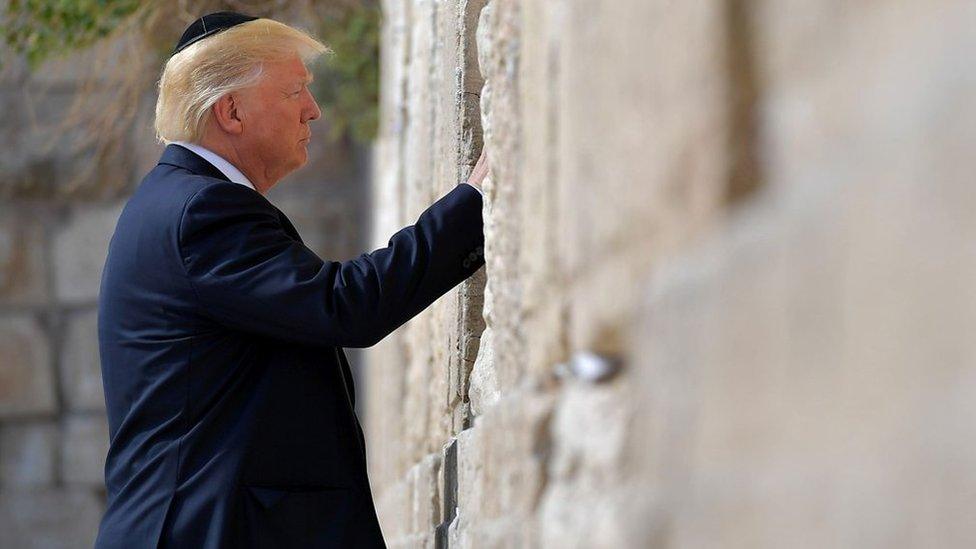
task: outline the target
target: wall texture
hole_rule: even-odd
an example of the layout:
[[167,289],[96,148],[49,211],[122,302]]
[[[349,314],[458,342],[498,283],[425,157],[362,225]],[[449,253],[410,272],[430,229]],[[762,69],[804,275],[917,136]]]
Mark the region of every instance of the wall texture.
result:
[[[973,144],[976,140],[975,8],[962,2],[706,0],[385,0],[381,135],[376,157],[376,246],[466,176],[484,142],[493,164],[485,189],[486,268],[369,352],[366,423],[371,476],[385,535],[391,547],[964,547],[976,543],[976,423],[976,344],[970,334],[976,322],[976,236]],[[593,353],[620,371],[597,381],[586,373]]]

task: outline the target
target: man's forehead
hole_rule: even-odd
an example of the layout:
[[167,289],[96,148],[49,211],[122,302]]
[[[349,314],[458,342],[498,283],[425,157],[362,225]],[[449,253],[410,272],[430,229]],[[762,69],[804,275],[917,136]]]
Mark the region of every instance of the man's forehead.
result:
[[315,76],[308,70],[304,63],[298,58],[273,62],[266,64],[266,70],[269,69],[274,75],[273,80],[285,80],[289,82],[295,81],[312,82]]

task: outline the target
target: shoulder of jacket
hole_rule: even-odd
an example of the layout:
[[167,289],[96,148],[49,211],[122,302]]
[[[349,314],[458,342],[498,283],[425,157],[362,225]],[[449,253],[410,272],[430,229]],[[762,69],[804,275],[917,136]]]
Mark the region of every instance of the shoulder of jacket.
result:
[[221,204],[248,204],[274,211],[274,207],[268,200],[255,190],[241,184],[197,174],[192,174],[192,184],[194,188],[187,198],[186,205],[198,204],[211,201]]
[[279,219],[276,208],[264,197],[252,189],[240,184],[203,176],[193,175],[200,180],[193,182],[200,186],[186,197],[179,218],[178,227],[181,235],[191,227],[207,226],[216,223],[222,224],[232,219],[256,221],[262,219],[272,218],[276,223]]

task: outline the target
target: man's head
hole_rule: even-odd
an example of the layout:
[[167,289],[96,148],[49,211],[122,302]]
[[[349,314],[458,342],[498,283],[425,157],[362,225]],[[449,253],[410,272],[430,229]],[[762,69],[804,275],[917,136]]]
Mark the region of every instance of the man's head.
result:
[[156,133],[162,142],[187,141],[203,145],[224,157],[241,170],[262,193],[307,161],[307,146],[310,133],[308,122],[319,117],[321,113],[307,87],[312,77],[304,64],[329,51],[327,47],[305,33],[269,19],[256,19],[234,25],[185,45],[187,34],[164,68],[159,84],[159,96],[156,107]]

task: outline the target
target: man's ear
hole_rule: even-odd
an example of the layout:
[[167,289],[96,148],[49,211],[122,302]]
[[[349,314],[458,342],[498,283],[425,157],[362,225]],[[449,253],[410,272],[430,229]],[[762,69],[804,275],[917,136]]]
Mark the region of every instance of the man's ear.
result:
[[226,133],[233,135],[240,135],[243,131],[243,110],[240,103],[240,98],[233,93],[227,93],[219,98],[212,108],[214,120],[219,128]]

